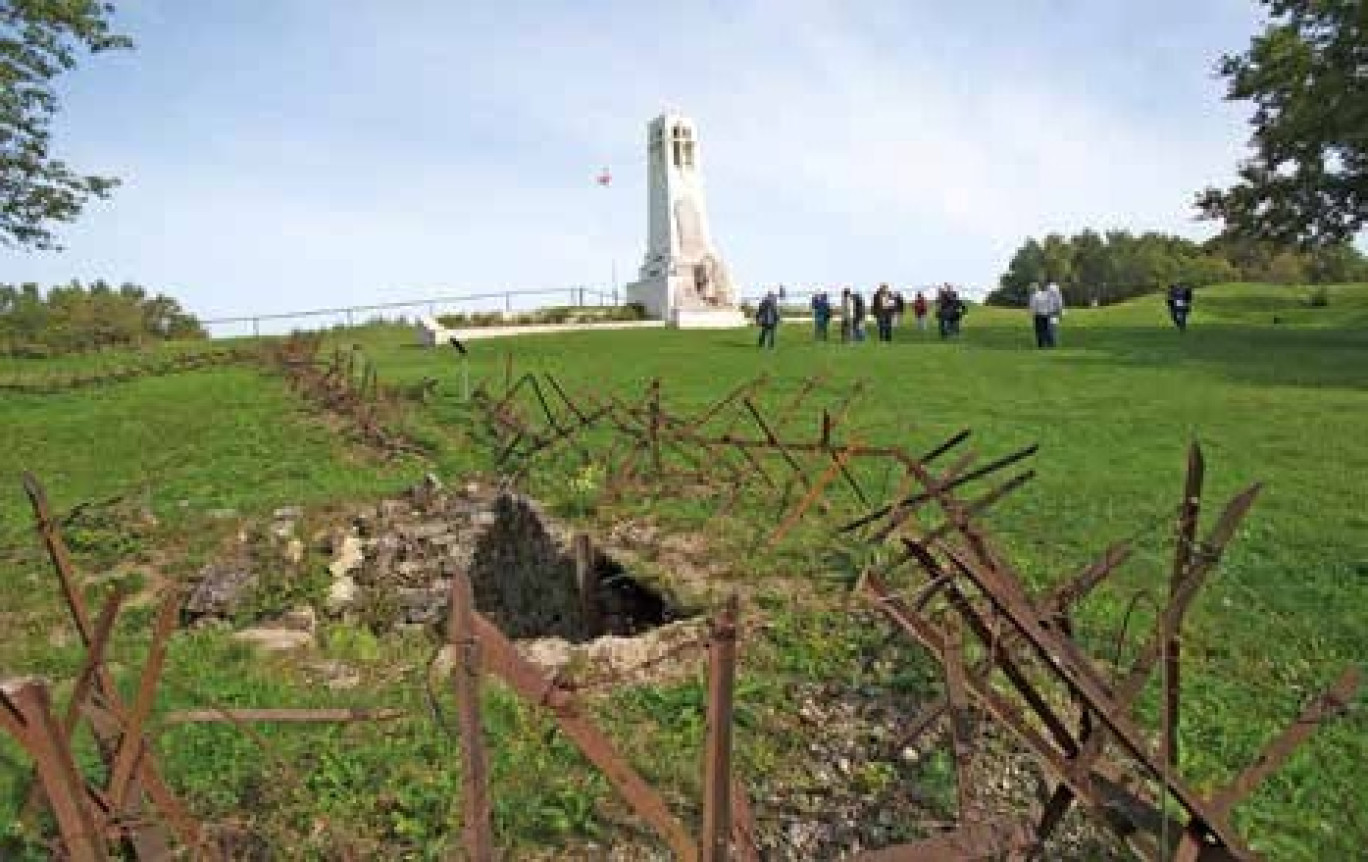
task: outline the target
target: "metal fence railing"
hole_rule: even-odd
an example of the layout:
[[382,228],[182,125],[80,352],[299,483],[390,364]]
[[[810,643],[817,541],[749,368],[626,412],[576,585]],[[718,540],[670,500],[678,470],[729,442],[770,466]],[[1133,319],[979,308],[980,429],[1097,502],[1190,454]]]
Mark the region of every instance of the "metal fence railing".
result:
[[410,312],[434,317],[452,311],[480,311],[510,314],[561,305],[577,307],[596,306],[615,306],[621,303],[621,291],[584,286],[546,289],[510,290],[368,304],[200,319],[200,323],[214,336],[271,334],[269,330],[317,329],[343,325],[350,327],[387,313]]

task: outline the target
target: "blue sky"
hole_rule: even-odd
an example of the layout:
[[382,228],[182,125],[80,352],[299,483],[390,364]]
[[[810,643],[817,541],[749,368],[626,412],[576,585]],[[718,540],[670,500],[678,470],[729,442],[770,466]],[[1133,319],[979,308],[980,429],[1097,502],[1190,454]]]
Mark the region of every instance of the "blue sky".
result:
[[[1254,0],[990,0],[956,4],[933,0],[763,0],[589,3],[356,0],[122,0],[115,21],[139,43],[135,51],[91,58],[65,79],[57,135],[60,153],[79,168],[122,176],[123,187],[63,233],[61,253],[0,252],[0,281],[131,280],[172,294],[202,316],[255,313],[480,291],[600,284],[633,276],[645,250],[644,124],[668,105],[697,119],[714,237],[746,293],[768,284],[957,282],[974,288],[991,286],[1022,237],[1089,226],[1168,230],[1203,238],[1214,229],[1191,218],[1194,191],[1231,178],[1247,137],[1245,107],[1225,104],[1212,69],[1219,53],[1242,49],[1260,22]],[[605,164],[615,175],[610,189],[592,182]]]

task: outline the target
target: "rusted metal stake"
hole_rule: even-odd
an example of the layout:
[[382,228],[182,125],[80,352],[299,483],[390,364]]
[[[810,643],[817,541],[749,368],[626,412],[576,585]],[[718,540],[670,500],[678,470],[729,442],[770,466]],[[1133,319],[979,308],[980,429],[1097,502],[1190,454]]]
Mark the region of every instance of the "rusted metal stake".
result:
[[488,765],[484,747],[480,709],[480,678],[481,666],[480,643],[475,630],[473,589],[466,572],[458,572],[453,582],[451,618],[451,642],[456,660],[453,672],[458,704],[463,763],[463,842],[470,862],[489,862],[493,857],[492,809],[488,791]]
[[[81,593],[66,544],[58,526],[53,519],[43,487],[31,473],[25,473],[22,482],[32,505],[36,525],[47,549],[74,624],[83,646],[89,651],[95,644],[95,630],[89,617],[88,608]],[[164,816],[182,843],[194,849],[200,846],[200,828],[167,786],[150,758],[138,758],[138,784]],[[114,750],[120,733],[117,721],[122,718],[122,701],[108,669],[101,664],[94,667],[96,688],[108,709],[92,712],[92,729],[105,750]],[[132,840],[141,856],[148,858],[164,857],[171,852],[163,829],[150,825],[133,829]]]
[[397,709],[342,708],[322,709],[274,708],[242,708],[238,709],[202,709],[170,712],[161,717],[160,722],[165,725],[195,723],[231,723],[235,724],[248,722],[296,724],[301,723],[332,723],[377,722],[395,720],[406,717],[407,713]]
[[138,761],[144,757],[146,742],[143,735],[143,728],[152,711],[157,685],[165,662],[167,642],[176,625],[180,602],[180,595],[173,591],[166,596],[159,611],[150,650],[141,678],[137,696],[124,727],[121,743],[111,770],[109,793],[113,810],[117,813],[123,813],[128,793]]
[[[1168,791],[1208,833],[1234,852],[1250,855],[1226,817],[1213,809],[1206,801],[1176,777],[1159,768],[1144,735],[1119,707],[1112,695],[1112,687],[1105,682],[1100,672],[1073,642],[1042,626],[1031,608],[1016,598],[1016,591],[1002,574],[951,552],[951,560],[993,603],[1032,647],[1047,668],[1096,714],[1113,738],[1150,772],[1165,782]],[[1186,601],[1172,605],[1161,622],[1165,624],[1186,605]],[[1188,583],[1181,598],[1187,600],[1195,591],[1195,584]]]
[[485,669],[499,676],[530,703],[547,708],[563,732],[585,757],[599,769],[627,804],[656,830],[678,859],[688,862],[698,859],[696,840],[670,812],[664,800],[617,752],[598,727],[583,714],[575,697],[555,681],[547,679],[542,670],[518,654],[511,641],[480,613],[474,613],[474,624]]
[[1261,782],[1282,765],[1299,744],[1305,741],[1323,722],[1344,712],[1352,702],[1360,684],[1360,673],[1356,667],[1350,665],[1331,687],[1307,705],[1294,723],[1262,751],[1256,761],[1235,779],[1228,787],[1211,798],[1211,805],[1219,811],[1226,812],[1256,788]]
[[649,440],[653,470],[658,478],[662,472],[662,464],[660,440],[661,422],[661,407],[660,403],[661,389],[660,379],[652,379],[648,392]]
[[731,826],[731,781],[732,729],[738,608],[738,598],[732,594],[719,616],[711,624],[709,651],[709,696],[705,745],[703,819],[700,847],[700,862],[727,862],[730,856]]
[[759,851],[756,838],[756,830],[754,818],[744,786],[733,778],[731,795],[732,809],[732,844],[734,853],[739,862],[759,862]]
[[[1176,599],[1193,559],[1204,475],[1204,461],[1200,445],[1194,441],[1189,448],[1186,480],[1177,528],[1176,545],[1170,583],[1170,603]],[[1179,722],[1181,638],[1178,633],[1182,622],[1180,617],[1175,624],[1166,645],[1164,661],[1164,696],[1161,743],[1163,760],[1172,768],[1178,764],[1178,736]]]
[[602,633],[602,622],[599,611],[598,592],[598,573],[594,563],[594,552],[589,534],[581,532],[576,534],[573,539],[573,551],[576,574],[576,581],[583,624],[588,635],[595,636]]
[[26,681],[7,694],[0,695],[10,702],[23,722],[23,741],[34,760],[67,854],[73,862],[102,862],[109,857],[102,829],[87,801],[85,783],[78,773],[69,747],[52,713],[51,701],[46,686],[36,681]]
[[[69,744],[73,736],[95,680],[97,669],[103,665],[104,655],[125,594],[121,588],[116,588],[107,600],[96,623],[94,639],[86,660],[75,685],[61,727],[63,738]],[[20,815],[21,822],[30,822],[43,803],[44,799],[41,781],[35,781]]]
[[842,450],[822,474],[814,482],[810,483],[806,494],[772,533],[768,540],[768,545],[773,548],[797,523],[827,487],[845,467],[852,456],[852,451],[848,448]]
[[942,661],[945,674],[946,698],[949,705],[951,738],[955,764],[959,821],[962,824],[978,820],[971,772],[974,752],[972,738],[970,706],[968,699],[962,635],[962,623],[951,615],[945,622],[945,648]]

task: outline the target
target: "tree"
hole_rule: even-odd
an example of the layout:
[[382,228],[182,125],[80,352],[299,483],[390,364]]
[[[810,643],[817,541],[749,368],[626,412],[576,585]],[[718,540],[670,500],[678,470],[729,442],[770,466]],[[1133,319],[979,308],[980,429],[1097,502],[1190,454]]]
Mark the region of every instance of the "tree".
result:
[[116,347],[139,346],[149,341],[205,338],[206,334],[196,318],[183,310],[176,300],[161,294],[151,297],[143,287],[125,283],[116,290],[100,279],[86,287],[74,280],[68,284],[53,287],[44,294],[35,283],[16,287],[0,284],[0,355],[46,356]]
[[0,0],[0,244],[12,247],[43,249],[59,248],[52,230],[55,224],[74,221],[90,197],[105,198],[117,184],[117,179],[81,175],[51,153],[51,120],[58,108],[53,79],[75,67],[79,50],[94,52],[131,47],[131,40],[110,30],[111,4],[93,0]]
[[1065,298],[1071,305],[1087,304],[1096,299],[1100,301],[1103,288],[1107,280],[1107,270],[1108,258],[1106,243],[1096,231],[1086,228],[1072,238],[1073,257],[1074,289],[1065,288]]
[[1270,262],[1265,278],[1272,283],[1284,285],[1295,285],[1305,283],[1307,279],[1307,268],[1302,256],[1290,251],[1284,251],[1275,256]]
[[1307,261],[1306,268],[1313,283],[1324,284],[1344,283],[1361,281],[1368,277],[1368,267],[1363,256],[1348,242],[1316,249]]
[[1052,233],[1047,235],[1042,245],[1042,250],[1046,282],[1068,283],[1072,280],[1073,253],[1068,240],[1058,233]]
[[1044,281],[1045,273],[1045,262],[1044,253],[1039,242],[1030,237],[1014,255],[1008,266],[1008,270],[1000,279],[1000,287],[989,295],[988,301],[995,304],[1013,306],[1025,306],[1028,297],[1030,284]]
[[1312,247],[1344,242],[1368,224],[1368,74],[1368,17],[1362,0],[1260,0],[1269,10],[1269,23],[1244,54],[1223,56],[1217,71],[1228,80],[1227,100],[1253,102],[1251,158],[1238,169],[1239,181],[1226,191],[1210,188],[1199,195],[1196,204],[1206,217],[1224,220],[1228,232],[1237,236]]
[[1231,262],[1217,255],[1201,254],[1181,261],[1176,278],[1182,282],[1196,287],[1238,281],[1241,276],[1240,272]]

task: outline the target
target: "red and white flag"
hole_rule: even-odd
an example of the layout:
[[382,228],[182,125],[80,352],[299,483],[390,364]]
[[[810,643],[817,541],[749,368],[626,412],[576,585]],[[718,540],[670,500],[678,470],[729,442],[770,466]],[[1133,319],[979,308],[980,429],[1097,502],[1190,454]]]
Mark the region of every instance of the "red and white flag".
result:
[[611,185],[612,177],[608,168],[604,167],[601,172],[596,178],[596,181],[598,185],[607,187]]

